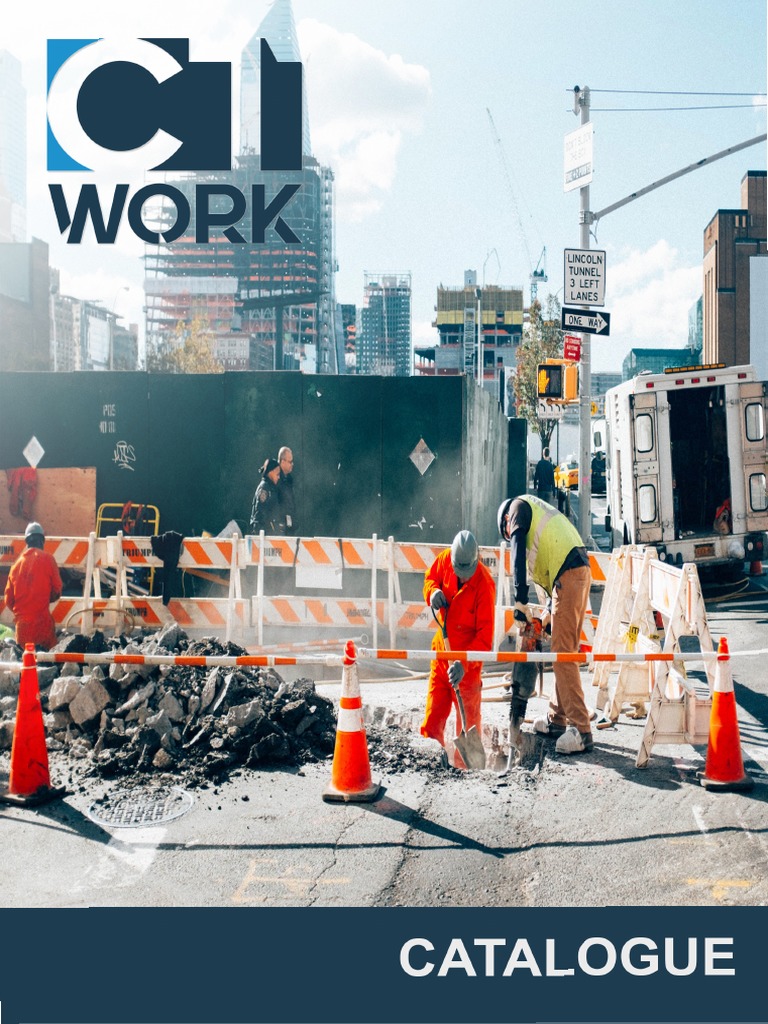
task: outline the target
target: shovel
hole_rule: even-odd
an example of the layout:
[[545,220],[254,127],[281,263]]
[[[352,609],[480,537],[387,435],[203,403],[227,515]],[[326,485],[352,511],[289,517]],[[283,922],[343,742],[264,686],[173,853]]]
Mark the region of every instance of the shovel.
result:
[[[462,729],[459,735],[457,735],[454,742],[466,765],[470,769],[481,770],[486,767],[486,756],[481,737],[475,725],[468,730],[464,705],[458,684],[452,684],[458,705]],[[451,651],[447,635],[447,608],[442,623],[433,609],[432,613],[441,630],[446,651]]]

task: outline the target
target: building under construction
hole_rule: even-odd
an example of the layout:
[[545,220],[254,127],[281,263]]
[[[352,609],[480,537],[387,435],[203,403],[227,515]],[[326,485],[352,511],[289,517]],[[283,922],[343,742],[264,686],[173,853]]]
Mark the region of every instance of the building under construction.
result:
[[[183,341],[185,325],[201,320],[213,336],[218,357],[228,370],[306,369],[319,372],[337,372],[333,333],[334,305],[333,294],[332,173],[312,158],[304,158],[302,171],[262,171],[257,154],[240,155],[232,172],[214,172],[168,183],[183,193],[194,211],[194,191],[198,184],[233,186],[248,197],[253,183],[264,184],[267,205],[286,184],[301,185],[280,215],[299,242],[286,242],[269,226],[264,243],[251,243],[251,207],[235,228],[246,241],[231,241],[221,229],[211,228],[209,243],[196,242],[195,214],[181,238],[161,246],[148,246],[145,255],[145,287],[147,302],[147,347],[159,353]],[[175,218],[175,208],[164,205],[155,212],[158,230],[167,230]],[[232,199],[224,193],[210,197],[213,213],[224,213],[231,208]]]
[[439,287],[437,291],[437,315],[434,324],[440,337],[436,346],[421,346],[415,349],[414,372],[418,375],[438,375],[465,374],[475,377],[485,388],[494,389],[501,375],[506,375],[516,364],[518,347],[522,339],[523,323],[523,289],[493,285],[478,288],[476,271],[466,271],[464,287]]

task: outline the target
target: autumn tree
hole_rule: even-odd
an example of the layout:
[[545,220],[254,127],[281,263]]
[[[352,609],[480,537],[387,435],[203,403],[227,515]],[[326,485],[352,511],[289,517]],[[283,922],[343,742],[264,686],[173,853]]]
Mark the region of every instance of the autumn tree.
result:
[[533,300],[530,307],[529,321],[524,330],[524,335],[519,350],[514,380],[515,398],[517,415],[527,420],[531,431],[540,435],[542,447],[548,448],[557,420],[540,418],[538,414],[539,406],[537,372],[538,365],[549,358],[558,358],[562,356],[563,333],[561,327],[561,308],[556,296],[548,295],[543,309],[538,299]]
[[207,374],[225,372],[223,367],[214,357],[214,342],[215,336],[207,318],[203,316],[197,316],[189,322],[180,321],[175,328],[169,344],[163,349],[147,351],[147,371],[161,373]]

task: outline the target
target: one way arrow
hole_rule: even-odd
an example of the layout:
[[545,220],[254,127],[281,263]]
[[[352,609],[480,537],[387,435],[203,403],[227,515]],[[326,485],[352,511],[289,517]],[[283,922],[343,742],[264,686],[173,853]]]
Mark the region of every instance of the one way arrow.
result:
[[607,336],[610,332],[610,313],[592,313],[574,308],[562,307],[561,314],[561,328],[575,330],[584,333]]

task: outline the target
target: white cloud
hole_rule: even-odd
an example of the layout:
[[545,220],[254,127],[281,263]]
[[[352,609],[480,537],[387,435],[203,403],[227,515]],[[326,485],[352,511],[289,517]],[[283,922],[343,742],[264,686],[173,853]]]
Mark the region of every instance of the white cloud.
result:
[[431,95],[430,74],[423,66],[407,63],[397,54],[387,55],[351,33],[338,31],[313,19],[303,19],[297,27],[306,75],[313,152],[320,162],[331,167],[336,175],[337,218],[356,223],[380,208],[384,195],[393,185],[404,134],[419,132]]
[[611,313],[611,338],[594,342],[591,348],[594,370],[618,369],[631,348],[684,348],[688,343],[688,312],[702,294],[702,265],[684,266],[677,251],[663,238],[645,251],[632,249],[623,251],[616,262],[609,262],[606,275],[606,309]]

